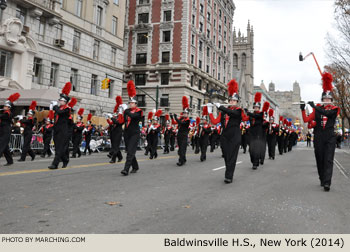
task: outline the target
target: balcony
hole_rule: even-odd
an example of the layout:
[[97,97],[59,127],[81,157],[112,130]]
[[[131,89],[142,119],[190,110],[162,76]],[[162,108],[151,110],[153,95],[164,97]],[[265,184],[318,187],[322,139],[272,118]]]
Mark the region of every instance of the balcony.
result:
[[40,14],[40,10],[44,11],[43,12],[42,15],[46,17],[53,18],[61,17],[60,12],[61,6],[59,0],[12,0],[15,2],[28,9],[33,11],[34,15]]

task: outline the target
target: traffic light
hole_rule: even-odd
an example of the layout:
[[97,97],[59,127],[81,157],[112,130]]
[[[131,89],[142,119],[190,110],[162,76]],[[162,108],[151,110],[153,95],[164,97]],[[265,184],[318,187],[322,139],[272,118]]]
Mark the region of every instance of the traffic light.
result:
[[102,81],[101,89],[108,89],[109,88],[110,80],[111,79],[106,78],[103,80]]

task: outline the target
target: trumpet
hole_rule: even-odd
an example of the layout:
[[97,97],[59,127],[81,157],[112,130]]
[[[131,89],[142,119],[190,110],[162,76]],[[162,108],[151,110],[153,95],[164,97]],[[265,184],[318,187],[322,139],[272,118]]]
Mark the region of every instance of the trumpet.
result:
[[[295,102],[291,104],[294,105],[301,105],[303,104],[307,105],[308,103],[309,102],[304,102],[300,101],[302,102]],[[328,104],[330,103],[322,102],[313,102],[316,104]]]

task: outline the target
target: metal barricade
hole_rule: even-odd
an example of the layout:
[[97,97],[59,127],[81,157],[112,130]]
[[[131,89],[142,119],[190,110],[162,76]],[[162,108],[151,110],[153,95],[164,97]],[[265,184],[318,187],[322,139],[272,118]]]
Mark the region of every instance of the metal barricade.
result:
[[9,144],[9,148],[11,152],[14,152],[19,151],[21,154],[23,145],[24,140],[22,135],[20,134],[11,134]]

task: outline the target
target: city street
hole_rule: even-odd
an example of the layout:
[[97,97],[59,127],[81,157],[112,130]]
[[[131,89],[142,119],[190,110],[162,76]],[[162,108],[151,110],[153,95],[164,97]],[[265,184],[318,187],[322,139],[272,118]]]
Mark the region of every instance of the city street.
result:
[[1,158],[0,175],[0,221],[1,233],[231,233],[350,233],[350,158],[349,149],[336,150],[332,187],[330,192],[325,192],[319,184],[313,151],[302,143],[292,151],[282,156],[277,155],[276,160],[265,160],[265,164],[256,171],[252,170],[248,152],[244,154],[240,151],[233,184],[224,184],[224,164],[220,150],[208,154],[207,161],[203,163],[199,161],[199,156],[189,151],[186,165],[181,167],[176,166],[177,157],[175,152],[163,156],[161,149],[157,160],[150,160],[139,150],[138,157],[140,168],[139,172],[125,177],[120,174],[124,162],[111,165],[105,153],[95,154],[71,160],[68,169],[47,170],[50,159],[38,159],[32,162],[18,163],[10,167],[3,167],[5,160]]

